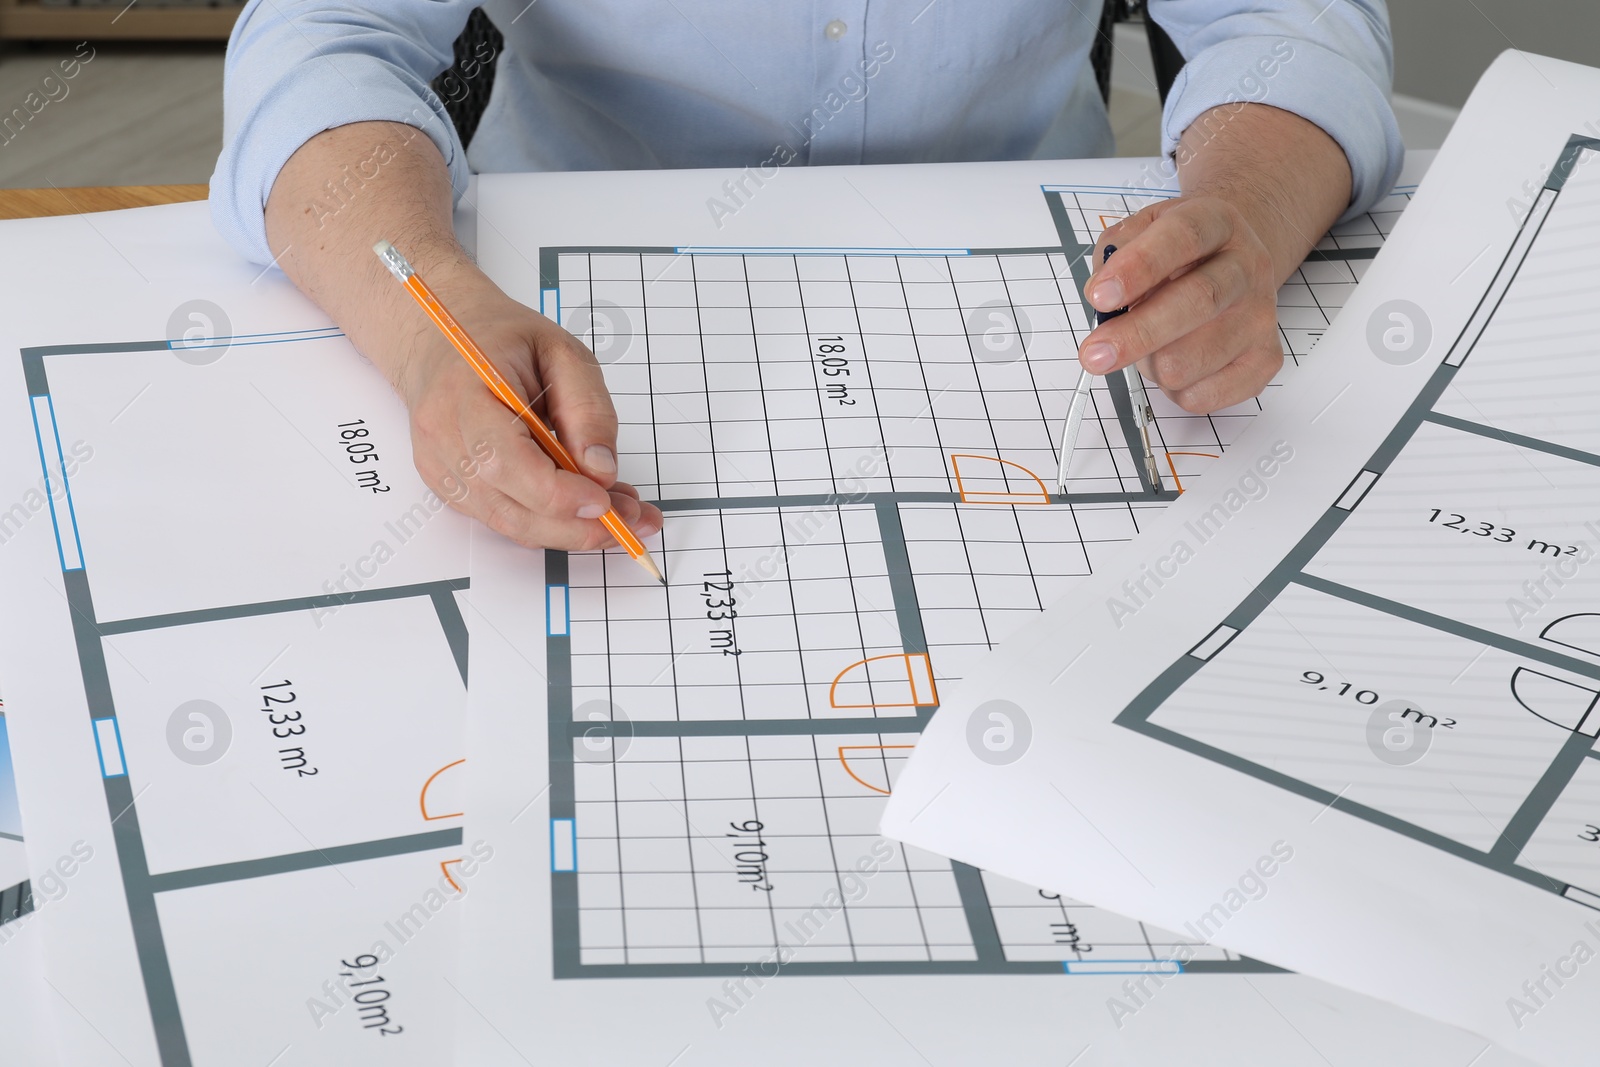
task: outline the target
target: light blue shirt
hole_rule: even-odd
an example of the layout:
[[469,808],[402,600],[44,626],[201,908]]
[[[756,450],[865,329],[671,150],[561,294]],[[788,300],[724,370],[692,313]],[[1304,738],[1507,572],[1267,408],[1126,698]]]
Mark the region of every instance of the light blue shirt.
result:
[[[458,199],[470,172],[844,164],[1108,156],[1114,143],[1089,58],[1102,0],[494,0],[483,6],[507,38],[483,121],[466,152],[428,82],[452,63],[452,46],[475,4],[467,0],[251,0],[232,31],[226,65],[224,146],[210,188],[217,228],[236,248],[258,263],[270,262],[262,210],[279,170],[298,147],[320,131],[362,120],[390,120],[422,128],[446,159]],[[1404,152],[1387,94],[1392,80],[1392,52],[1385,0],[1150,0],[1149,10],[1187,58],[1163,110],[1163,151],[1170,155],[1189,124],[1212,107],[1238,101],[1263,102],[1300,115],[1327,131],[1345,150],[1354,176],[1352,215],[1389,190]]]

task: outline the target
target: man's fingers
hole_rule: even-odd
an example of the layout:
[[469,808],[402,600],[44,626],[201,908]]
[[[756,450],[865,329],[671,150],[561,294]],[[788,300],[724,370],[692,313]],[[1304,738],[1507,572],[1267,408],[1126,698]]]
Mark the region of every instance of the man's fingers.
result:
[[607,491],[591,478],[561,470],[531,437],[523,422],[490,394],[473,391],[462,397],[459,419],[464,437],[484,440],[490,453],[478,466],[483,483],[540,514],[560,519],[595,519],[610,506]]
[[[497,490],[486,488],[473,499],[467,513],[498,533],[531,548],[552,548],[569,551],[587,551],[612,548],[618,543],[600,521],[572,519],[539,513]],[[621,493],[612,495],[611,502],[627,526],[642,540],[652,537],[661,530],[661,514],[653,505],[641,504],[633,498]]]
[[552,548],[570,551],[584,551],[609,547],[616,543],[604,526],[598,522],[559,517],[535,512],[507,495],[491,489],[482,494],[470,514],[496,532],[528,547],[537,548]]
[[613,508],[631,530],[641,538],[652,536],[663,527],[663,517],[661,511],[655,504],[640,501],[637,489],[627,483],[619,482],[611,486],[610,495]]
[[1127,313],[1098,326],[1085,339],[1079,356],[1084,366],[1094,373],[1105,374],[1143,359],[1219,317],[1250,291],[1250,278],[1236,256],[1215,256],[1176,280],[1163,285]]
[[642,503],[636,496],[621,492],[614,488],[609,494],[609,506],[635,534],[641,537],[649,536],[659,528],[659,510],[653,506]]
[[623,515],[624,520],[632,531],[642,539],[653,536],[663,528],[664,522],[662,513],[656,505],[637,501],[637,497],[630,497],[613,491],[612,498],[619,514],[623,514],[623,509],[631,499],[636,503],[637,516]]
[[562,333],[558,335],[543,335],[534,339],[536,365],[545,386],[544,405],[556,434],[583,470],[603,486],[610,486],[617,477],[616,444],[617,416],[599,366],[587,349],[574,339]]
[[[525,427],[494,399],[471,394],[463,401],[461,421],[469,436],[486,443],[476,474],[488,491],[518,505],[517,511],[498,501],[495,506],[501,510],[495,529],[526,544],[533,544],[546,524],[567,531],[565,543],[549,547],[571,547],[581,541],[571,533],[581,526],[568,526],[569,521],[601,527],[598,520],[609,509],[614,509],[622,520],[641,537],[651,536],[662,527],[661,512],[653,505],[641,503],[635,487],[617,481],[609,491],[587,476],[560,469],[529,436]],[[482,518],[477,509],[469,505],[465,510]],[[583,547],[600,547],[583,541]]]
[[[1120,252],[1121,248],[1149,229],[1159,217],[1158,210],[1167,207],[1166,202],[1161,202],[1122,219],[1104,229],[1094,248],[1091,261],[1091,275],[1084,291],[1086,296],[1095,291],[1099,282],[1109,276],[1104,254],[1105,247],[1115,245]],[[1100,307],[1100,311],[1111,311],[1124,305],[1117,304],[1107,307]]]
[[1164,209],[1168,208],[1170,202],[1161,201],[1132,215],[1121,219],[1104,229],[1095,246],[1093,261],[1094,272],[1099,273],[1104,261],[1104,250],[1107,245],[1116,245],[1118,249],[1146,231],[1157,220]]
[[1234,220],[1225,212],[1209,202],[1177,200],[1164,210],[1160,210],[1164,205],[1149,209],[1153,220],[1125,241],[1117,239],[1118,250],[1109,262],[1100,266],[1091,280],[1086,294],[1092,306],[1104,313],[1138,301],[1181,269],[1214,253],[1228,241],[1234,230]]
[[1166,390],[1181,390],[1215,373],[1253,347],[1266,347],[1279,342],[1275,310],[1250,301],[1236,305],[1232,309],[1162,347],[1137,363],[1147,378]]
[[1186,387],[1175,389],[1163,388],[1163,392],[1182,409],[1193,414],[1209,414],[1258,396],[1282,368],[1283,360],[1282,347],[1263,343],[1251,347],[1243,354],[1216,372]]

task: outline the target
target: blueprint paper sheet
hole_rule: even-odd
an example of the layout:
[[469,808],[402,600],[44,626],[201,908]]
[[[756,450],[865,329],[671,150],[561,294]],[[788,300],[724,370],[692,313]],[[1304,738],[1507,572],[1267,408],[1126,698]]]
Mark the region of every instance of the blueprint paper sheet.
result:
[[[497,282],[591,342],[619,405],[621,474],[667,510],[667,530],[650,545],[672,582],[664,593],[618,554],[527,552],[481,530],[474,533],[471,836],[494,848],[466,903],[460,1009],[464,1058],[471,1063],[811,1063],[840,1054],[881,1063],[1148,1063],[1171,1055],[1205,1063],[1455,1063],[1483,1053],[1483,1041],[1150,925],[883,838],[877,822],[911,747],[945,692],[988,647],[1105,561],[1237,436],[1258,405],[1193,420],[1156,400],[1169,481],[1163,493],[1140,481],[1118,398],[1098,388],[1067,498],[1044,497],[1086,318],[1078,291],[1098,229],[1158,196],[1136,161],[786,171],[760,185],[724,172],[483,177],[478,212],[480,259]],[[1404,206],[1405,190],[1328,240],[1281,296],[1290,378]],[[732,196],[740,210],[719,228],[707,202]]]
[[[35,925],[35,894],[28,877],[27,853],[4,710],[0,706],[0,1004],[6,1005],[3,1028],[9,1060],[30,1067],[56,1064],[42,964]],[[40,897],[46,900],[58,891],[54,879]]]
[[970,671],[929,727],[887,806],[884,833],[1344,985],[1479,1032],[1549,1064],[1586,1057],[1600,991],[1599,761],[1593,751],[1600,686],[1600,604],[1594,572],[1600,478],[1595,292],[1600,279],[1600,173],[1592,119],[1600,72],[1511,52],[1490,69],[1385,248],[1308,365],[1213,469],[1115,561]]
[[204,204],[5,224],[0,275],[13,301],[0,334],[1,583],[6,600],[0,661],[36,910],[20,922],[44,950],[48,986],[34,979],[58,1024],[63,1063],[123,1065],[445,1063],[452,1055],[448,974],[454,962],[462,861],[471,857],[461,831],[466,651],[467,522],[427,494],[412,468],[405,411],[386,384],[280,275],[240,262],[213,233]]

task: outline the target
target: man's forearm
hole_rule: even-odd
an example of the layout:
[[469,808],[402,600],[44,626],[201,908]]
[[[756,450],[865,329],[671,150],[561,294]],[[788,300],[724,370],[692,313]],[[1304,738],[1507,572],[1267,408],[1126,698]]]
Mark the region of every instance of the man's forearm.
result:
[[[453,506],[523,545],[583,550],[605,547],[613,539],[598,517],[613,509],[641,538],[661,530],[661,513],[617,479],[616,416],[599,366],[586,348],[557,324],[509,297],[473,264],[456,241],[452,229],[452,188],[446,164],[431,139],[403,123],[365,122],[324,131],[299,148],[281,170],[270,194],[265,217],[268,245],[287,275],[341,326],[352,343],[387,375],[410,409],[412,457],[425,484]],[[381,264],[371,247],[383,238],[392,239],[514,388],[547,417],[564,446],[582,463],[582,473],[571,473],[557,466],[534,442],[523,423],[490,391]]]
[[290,157],[275,182],[265,210],[267,237],[278,266],[343,328],[353,343],[405,393],[406,364],[414,340],[432,330],[373,254],[372,245],[381,238],[393,239],[439,292],[446,295],[459,280],[488,284],[457,243],[452,228],[452,192],[447,166],[432,141],[415,127],[389,122],[363,122],[330,129],[311,139]]
[[1186,196],[1215,197],[1228,202],[1245,217],[1271,254],[1277,280],[1286,280],[1349,204],[1352,184],[1350,166],[1340,145],[1318,126],[1290,112],[1262,104],[1246,103],[1216,107],[1201,115],[1183,134],[1177,152],[1181,190]]

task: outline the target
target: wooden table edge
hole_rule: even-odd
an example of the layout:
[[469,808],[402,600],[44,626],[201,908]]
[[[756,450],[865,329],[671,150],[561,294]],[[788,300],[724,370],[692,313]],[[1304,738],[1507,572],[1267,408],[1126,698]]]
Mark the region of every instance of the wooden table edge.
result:
[[209,187],[203,184],[186,185],[161,185],[15,189],[0,189],[0,220],[68,215],[203,200],[208,197]]

